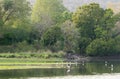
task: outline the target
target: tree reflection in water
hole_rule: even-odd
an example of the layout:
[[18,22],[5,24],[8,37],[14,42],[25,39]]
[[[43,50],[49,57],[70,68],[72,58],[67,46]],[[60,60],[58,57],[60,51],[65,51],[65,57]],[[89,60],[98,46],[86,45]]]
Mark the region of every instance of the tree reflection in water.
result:
[[47,69],[49,68],[45,69],[31,69],[15,70],[0,70],[0,79],[18,78],[22,78],[24,79],[24,78],[39,77],[51,77],[66,76],[71,75],[76,76],[76,75],[78,76],[87,75],[85,76],[90,75],[94,75],[101,74],[101,75],[105,73],[111,74],[116,73],[120,73],[120,64],[119,60],[118,62],[113,61],[115,62],[107,62],[107,66],[106,66],[104,61],[100,61],[102,62],[84,62],[84,66],[83,64],[78,64],[77,62],[77,67],[75,63],[74,66],[72,63],[69,69],[67,68],[55,68]]

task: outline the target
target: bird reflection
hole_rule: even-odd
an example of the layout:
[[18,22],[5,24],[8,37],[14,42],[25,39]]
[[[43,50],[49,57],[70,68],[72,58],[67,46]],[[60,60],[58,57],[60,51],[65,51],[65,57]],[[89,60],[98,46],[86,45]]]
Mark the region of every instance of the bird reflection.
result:
[[113,71],[114,70],[113,65],[112,63],[110,69],[111,67],[111,71]]
[[105,61],[105,65],[107,68],[108,63],[109,62]]

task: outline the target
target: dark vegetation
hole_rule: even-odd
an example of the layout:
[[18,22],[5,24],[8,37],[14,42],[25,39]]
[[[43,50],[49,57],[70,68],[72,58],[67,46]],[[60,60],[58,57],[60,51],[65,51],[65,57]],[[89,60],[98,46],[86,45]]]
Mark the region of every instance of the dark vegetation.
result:
[[[119,55],[120,53],[120,37],[119,33],[120,31],[118,30],[120,18],[120,13],[114,14],[114,12],[110,9],[104,9],[100,7],[98,3],[92,3],[88,5],[84,5],[80,7],[79,6],[75,12],[71,12],[64,7],[62,3],[62,0],[53,0],[51,3],[51,0],[36,0],[36,3],[32,6],[31,7],[30,3],[25,0],[0,0],[0,53],[9,53],[11,55],[7,57],[14,57],[15,54],[17,54],[19,58],[19,52],[30,52],[31,57],[35,57],[35,51],[37,57],[42,57],[39,51],[43,50],[46,51],[50,49],[51,53],[46,53],[45,58],[50,57],[48,56],[55,57],[60,57],[64,55],[63,52],[62,53],[62,55],[56,52],[62,51],[69,53],[76,53],[81,55],[100,56]],[[0,57],[5,57],[3,56],[5,55],[1,54]],[[20,56],[24,56],[26,55],[22,55]]]

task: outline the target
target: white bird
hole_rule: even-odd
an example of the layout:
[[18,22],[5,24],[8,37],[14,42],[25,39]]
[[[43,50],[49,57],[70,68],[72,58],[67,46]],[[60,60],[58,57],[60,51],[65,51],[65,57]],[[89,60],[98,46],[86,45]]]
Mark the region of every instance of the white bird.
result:
[[84,60],[82,63],[83,67],[84,65]]
[[113,64],[111,64],[111,68],[113,68]]
[[110,67],[109,67],[111,70],[112,72],[114,70],[113,65],[112,63]]
[[71,65],[67,64],[67,69],[70,69],[71,67]]
[[69,73],[71,68],[71,64],[67,64],[67,73]]
[[68,74],[70,71],[70,69],[68,69],[67,72]]
[[105,66],[107,66],[107,61],[105,61]]

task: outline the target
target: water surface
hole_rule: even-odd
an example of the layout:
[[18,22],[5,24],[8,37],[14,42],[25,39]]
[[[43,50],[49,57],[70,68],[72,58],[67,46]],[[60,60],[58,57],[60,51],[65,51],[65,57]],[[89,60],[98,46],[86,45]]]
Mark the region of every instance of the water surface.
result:
[[120,61],[105,62],[101,61],[102,62],[84,62],[77,64],[71,65],[70,68],[67,68],[67,66],[65,65],[63,66],[66,66],[66,68],[49,68],[45,69],[46,68],[42,69],[22,69],[18,70],[20,69],[12,70],[0,70],[0,79],[119,79],[120,77]]

